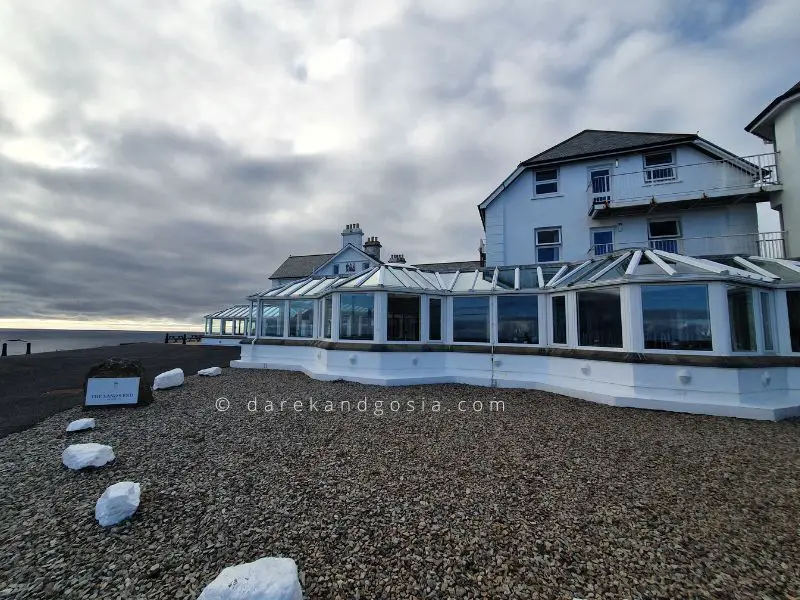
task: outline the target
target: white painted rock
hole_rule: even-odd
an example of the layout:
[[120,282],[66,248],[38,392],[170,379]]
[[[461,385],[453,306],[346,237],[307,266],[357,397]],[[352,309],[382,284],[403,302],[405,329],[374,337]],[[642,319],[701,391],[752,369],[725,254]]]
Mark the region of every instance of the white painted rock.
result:
[[222,369],[219,367],[212,367],[210,368],[202,369],[197,372],[198,375],[205,376],[218,376],[222,374]]
[[62,454],[62,461],[65,466],[71,469],[76,470],[82,469],[89,466],[96,467],[102,466],[116,459],[114,453],[110,446],[94,443],[83,443],[81,444],[72,444],[65,449]]
[[177,368],[160,374],[155,377],[153,386],[153,390],[166,389],[179,386],[184,383],[184,374],[181,368]]
[[302,592],[298,576],[296,563],[291,558],[265,557],[255,561],[226,568],[203,590],[197,600],[302,600]]
[[94,418],[83,418],[72,421],[67,427],[66,430],[68,432],[74,432],[83,430],[92,429],[95,427],[96,423]]
[[95,517],[101,526],[106,527],[116,524],[132,516],[138,508],[140,500],[140,483],[126,481],[113,484],[106,489],[97,501],[95,511]]

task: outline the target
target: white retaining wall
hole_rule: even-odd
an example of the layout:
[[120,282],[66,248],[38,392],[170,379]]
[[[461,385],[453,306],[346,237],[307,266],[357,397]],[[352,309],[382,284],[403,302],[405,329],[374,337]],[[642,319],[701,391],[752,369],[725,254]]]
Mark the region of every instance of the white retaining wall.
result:
[[433,383],[459,383],[476,385],[536,389],[558,393],[603,404],[724,416],[771,420],[800,416],[800,368],[790,367],[738,369],[732,368],[640,364],[533,355],[513,355],[454,352],[373,352],[342,350],[327,350],[310,346],[256,345],[243,344],[241,359],[232,361],[230,367],[300,371],[316,379],[329,381],[338,379],[376,385],[411,385]]

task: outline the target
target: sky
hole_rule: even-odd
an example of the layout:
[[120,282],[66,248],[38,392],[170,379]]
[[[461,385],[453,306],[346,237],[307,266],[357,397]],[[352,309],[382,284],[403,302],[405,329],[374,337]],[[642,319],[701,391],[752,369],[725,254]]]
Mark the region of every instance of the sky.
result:
[[[482,227],[476,206],[523,160],[586,128],[696,133],[742,156],[769,150],[742,128],[773,98],[797,82],[800,39],[795,0],[733,1],[697,0],[428,0],[222,0],[102,0],[3,0],[0,9],[0,321],[6,327],[165,328],[202,326],[202,315],[269,287],[268,277],[287,255],[336,251],[344,224],[359,222],[366,236],[379,236],[385,254],[402,253],[412,263],[476,259]],[[766,230],[778,229],[774,215],[763,213]]]

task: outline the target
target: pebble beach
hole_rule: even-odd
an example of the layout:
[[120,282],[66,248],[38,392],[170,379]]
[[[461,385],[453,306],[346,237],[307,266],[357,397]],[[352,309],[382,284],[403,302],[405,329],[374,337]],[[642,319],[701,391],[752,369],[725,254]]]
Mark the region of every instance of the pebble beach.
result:
[[[225,567],[267,556],[285,556],[296,560],[304,593],[308,599],[503,598],[698,598],[786,600],[800,596],[800,421],[762,422],[601,406],[543,392],[450,385],[385,388],[341,382],[318,382],[298,373],[225,369],[219,378],[188,377],[183,387],[157,392],[150,407],[88,411],[75,408],[53,415],[32,428],[0,439],[0,598],[58,598],[193,599]],[[141,505],[132,518],[113,527],[101,528],[94,517],[95,502],[106,487],[121,480],[141,484]],[[92,441],[112,446],[117,460],[101,468],[76,472],[63,468],[60,455],[68,444]],[[67,423],[84,415],[97,418],[95,430],[66,434]]]

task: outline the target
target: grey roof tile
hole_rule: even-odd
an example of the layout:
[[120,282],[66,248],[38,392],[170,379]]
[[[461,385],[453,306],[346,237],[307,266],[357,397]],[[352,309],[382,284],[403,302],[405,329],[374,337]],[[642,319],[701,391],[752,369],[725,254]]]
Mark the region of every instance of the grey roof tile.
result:
[[268,279],[298,278],[310,276],[314,270],[335,256],[335,252],[327,254],[317,254],[309,255],[289,256],[273,273]]
[[587,129],[564,141],[522,162],[520,166],[530,166],[619,152],[628,150],[643,149],[652,146],[692,141],[698,139],[698,134],[658,133],[593,130]]
[[419,264],[411,265],[422,270],[443,272],[468,271],[473,271],[480,268],[480,261],[457,261],[455,262]]

